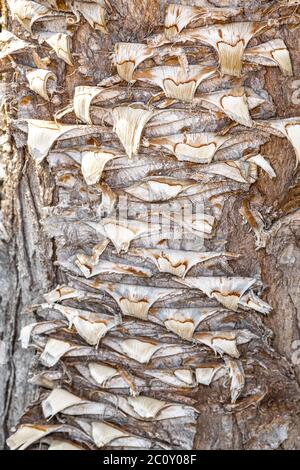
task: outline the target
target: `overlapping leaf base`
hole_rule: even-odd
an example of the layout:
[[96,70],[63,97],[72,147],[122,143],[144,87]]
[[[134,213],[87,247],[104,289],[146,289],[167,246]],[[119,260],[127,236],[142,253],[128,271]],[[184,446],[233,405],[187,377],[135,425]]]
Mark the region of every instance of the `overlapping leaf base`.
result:
[[[24,348],[35,348],[36,356],[28,381],[40,387],[40,398],[28,408],[7,444],[11,449],[190,449],[194,448],[198,416],[207,416],[207,427],[213,418],[210,403],[216,412],[239,412],[258,405],[267,395],[269,385],[275,394],[285,382],[287,395],[294,390],[286,364],[276,360],[270,345],[270,330],[264,326],[264,318],[273,308],[265,301],[260,271],[243,269],[243,254],[229,249],[223,223],[228,214],[228,203],[240,203],[241,212],[255,234],[257,248],[264,247],[269,236],[258,211],[252,210],[248,198],[252,186],[263,173],[271,185],[277,174],[260,149],[275,134],[290,140],[299,159],[299,118],[277,119],[275,106],[263,86],[263,67],[278,67],[286,77],[292,74],[292,64],[286,43],[276,36],[281,19],[277,8],[265,9],[265,2],[254,2],[246,11],[234,4],[215,6],[205,0],[197,6],[163,5],[160,18],[160,2],[134,2],[110,2],[91,0],[71,2],[18,0],[9,2],[11,30],[0,33],[3,46],[0,59],[12,63],[16,70],[14,78],[28,96],[28,102],[15,113],[10,124],[16,149],[25,148],[29,161],[48,168],[53,182],[53,202],[43,209],[42,227],[54,244],[57,286],[36,298],[31,308],[37,320],[23,329],[20,337]],[[132,21],[132,39],[125,20],[124,29],[118,31],[113,18],[127,9],[132,19],[141,10],[139,34]],[[272,383],[274,366],[280,379]]]

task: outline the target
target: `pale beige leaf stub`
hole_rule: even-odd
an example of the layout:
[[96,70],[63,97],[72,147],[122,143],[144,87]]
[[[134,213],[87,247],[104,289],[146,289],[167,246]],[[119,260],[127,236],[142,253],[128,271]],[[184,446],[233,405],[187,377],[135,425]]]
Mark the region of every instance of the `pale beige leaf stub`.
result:
[[170,41],[175,36],[176,36],[185,28],[191,24],[199,21],[204,23],[208,20],[221,21],[225,21],[241,12],[241,9],[237,8],[217,8],[212,4],[209,3],[205,0],[197,1],[197,6],[192,6],[176,4],[168,4],[166,8],[165,25],[165,35]]
[[215,75],[215,68],[207,66],[193,65],[189,65],[188,71],[184,70],[182,67],[168,66],[155,67],[141,71],[135,72],[134,77],[135,79],[153,83],[160,87],[168,98],[173,98],[184,101],[191,102],[200,83]]
[[253,123],[249,110],[249,104],[247,98],[246,92],[244,88],[240,87],[241,88],[235,88],[231,90],[224,90],[210,93],[206,95],[200,95],[199,99],[204,102],[206,102],[214,106],[230,117],[234,121],[247,127],[252,127]]
[[73,61],[71,53],[71,38],[69,34],[63,33],[58,33],[50,34],[46,33],[44,37],[43,33],[39,36],[41,41],[45,41],[54,51],[59,59],[61,59],[70,66],[73,66]]
[[293,147],[296,155],[296,161],[298,166],[300,159],[300,117],[290,117],[292,118],[280,119],[271,119],[267,121],[257,121],[257,126],[262,127],[272,133],[281,137],[285,137],[289,140]]
[[163,249],[153,249],[150,248],[146,249],[132,249],[131,254],[147,259],[154,263],[159,271],[172,274],[179,277],[184,278],[190,269],[197,264],[206,262],[206,261],[224,257],[233,258],[238,258],[239,256],[232,253],[224,252],[199,252]]
[[112,113],[114,125],[114,131],[119,138],[129,158],[138,153],[141,138],[143,130],[146,124],[153,116],[153,112],[148,110],[130,107],[118,107],[113,109]]
[[[9,320],[3,331],[11,343],[0,342],[0,359],[8,351],[7,373],[16,365],[16,379],[12,382],[3,367],[4,396],[23,396],[21,401],[8,400],[3,433],[12,432],[6,443],[10,449],[55,450],[172,450],[176,452],[200,448],[286,448],[294,443],[294,402],[298,387],[287,363],[291,350],[284,331],[292,322],[293,308],[281,314],[285,300],[282,285],[289,291],[296,275],[296,256],[292,249],[296,232],[297,174],[271,134],[288,139],[300,160],[300,119],[284,108],[289,89],[297,95],[297,82],[290,79],[297,68],[296,38],[299,20],[299,0],[263,1],[197,0],[175,4],[156,0],[9,0],[1,4],[0,61],[4,82],[0,89],[3,159],[7,168],[0,219],[0,259],[16,260],[8,279],[9,262],[4,262],[3,302],[9,301]],[[26,308],[19,340],[26,352],[20,362],[17,340],[18,316]],[[35,355],[27,378],[24,368],[31,353]],[[15,430],[9,428],[22,413],[23,401],[27,407]],[[274,343],[270,328],[279,323],[284,333],[276,331]],[[16,292],[6,298],[10,277]],[[265,298],[276,308],[271,318],[263,318],[273,310]],[[289,431],[277,428],[280,419]],[[281,277],[272,276],[279,264]],[[36,397],[28,407],[28,395]],[[275,412],[280,403],[280,418]]]
[[218,354],[222,356],[226,354],[234,358],[239,358],[240,354],[237,346],[248,342],[255,337],[250,331],[232,330],[227,331],[223,330],[221,331],[197,332],[194,336],[194,340],[206,345]]
[[101,149],[94,148],[96,149],[87,149],[82,152],[81,170],[85,180],[88,185],[93,185],[99,182],[101,178],[104,168],[107,163],[113,159],[117,158],[119,155],[114,151],[105,148]]
[[12,450],[24,450],[30,446],[37,441],[51,433],[58,431],[61,427],[60,425],[56,425],[22,424],[18,429],[18,430],[7,439],[7,443],[8,447]]
[[202,290],[207,296],[217,299],[225,307],[235,311],[238,309],[239,302],[244,294],[257,282],[255,278],[237,277],[205,277],[201,276],[196,278],[188,277],[183,280],[178,279],[177,281],[190,287]]
[[95,0],[94,2],[84,1],[74,1],[73,6],[74,10],[80,12],[84,19],[89,23],[91,27],[102,32],[103,33],[107,33],[106,21],[105,17],[106,15],[105,0]]
[[147,45],[135,43],[116,43],[114,50],[114,63],[116,64],[118,75],[124,80],[128,82],[134,82],[133,74],[138,65],[148,58],[152,57],[154,52],[153,48],[147,46]]
[[268,29],[269,26],[267,22],[237,22],[233,23],[220,24],[206,27],[207,28],[196,28],[184,31],[179,37],[179,41],[197,41],[202,42],[211,46],[217,51],[219,59],[220,68],[222,75],[226,74],[239,77],[241,76],[243,55],[250,40],[257,35]]
[[154,303],[158,301],[169,297],[178,293],[175,289],[148,287],[136,285],[117,284],[100,282],[96,284],[98,288],[107,292],[116,300],[123,314],[139,318],[147,321],[149,310]]
[[11,55],[22,52],[32,46],[30,43],[19,38],[9,31],[3,29],[0,33],[0,60],[1,60]]
[[283,40],[278,38],[256,46],[246,49],[244,56],[244,60],[247,61],[264,65],[269,66],[278,66],[284,75],[291,76],[293,75],[293,71],[290,54]]
[[158,148],[164,148],[174,154],[179,161],[187,161],[200,164],[209,163],[213,160],[215,154],[219,149],[227,146],[226,144],[230,145],[230,141],[233,137],[229,135],[221,136],[214,133],[210,133],[202,132],[204,133],[187,134],[189,133],[169,135],[168,136],[151,138],[146,141],[145,145],[149,145]]
[[51,10],[45,6],[42,5],[34,1],[26,0],[7,0],[8,5],[12,14],[12,18],[17,20],[27,31],[31,33],[33,24],[39,19],[51,14]]
[[75,87],[73,101],[73,109],[75,114],[78,119],[87,124],[92,124],[92,121],[90,113],[90,109],[93,102],[98,102],[102,101],[111,100],[119,96],[121,92],[117,89],[108,89],[101,87],[80,85],[80,86]]
[[98,448],[100,448],[112,443],[112,442],[121,438],[128,436],[129,434],[123,431],[115,425],[104,422],[92,422],[92,435],[95,442]]
[[82,403],[83,401],[82,399],[67,391],[63,389],[54,389],[49,395],[42,403],[42,408],[45,418],[51,418],[60,412],[74,405]]
[[58,139],[83,135],[88,134],[91,130],[86,126],[61,124],[54,121],[48,121],[33,119],[28,119],[28,139],[27,141],[29,154],[39,163],[45,158],[46,158],[51,148]]

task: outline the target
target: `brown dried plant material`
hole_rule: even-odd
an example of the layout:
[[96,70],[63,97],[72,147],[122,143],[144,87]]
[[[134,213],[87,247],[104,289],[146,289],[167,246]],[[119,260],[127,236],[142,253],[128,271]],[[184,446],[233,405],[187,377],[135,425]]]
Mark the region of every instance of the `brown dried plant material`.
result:
[[238,22],[232,23],[220,24],[203,28],[197,28],[184,31],[178,38],[179,41],[197,41],[202,42],[211,46],[217,51],[219,58],[220,70],[223,76],[224,74],[240,77],[242,72],[242,61],[245,50],[249,42],[252,38],[265,31],[269,26],[267,22]]
[[49,101],[49,98],[47,89],[48,81],[52,80],[56,86],[57,79],[56,75],[52,72],[48,70],[42,69],[37,69],[27,72],[26,77],[29,83],[29,88],[38,94],[47,101]]
[[115,44],[113,60],[117,68],[118,75],[124,80],[128,82],[134,82],[133,74],[138,65],[148,58],[152,57],[154,53],[154,49],[143,44],[135,43],[118,43]]
[[158,270],[161,272],[172,274],[179,277],[184,278],[190,269],[194,266],[200,263],[204,263],[210,260],[219,259],[223,257],[231,259],[238,258],[239,255],[227,252],[198,252],[182,250],[160,249],[146,248],[148,249],[137,249],[139,248],[130,250],[130,254],[132,254],[141,257],[154,263]]
[[54,51],[59,59],[62,59],[67,65],[73,66],[73,62],[71,52],[72,41],[70,35],[66,33],[39,33],[39,41],[41,42],[45,41]]
[[19,38],[9,31],[3,29],[0,33],[0,60],[1,60],[11,55],[22,52],[27,49],[31,47],[32,47],[30,43]]
[[81,170],[85,180],[88,185],[93,185],[99,182],[101,178],[102,173],[107,162],[119,157],[118,153],[113,150],[102,148],[89,148],[81,151]]
[[245,384],[245,376],[242,364],[243,363],[239,360],[233,360],[229,358],[225,358],[225,361],[227,366],[229,370],[229,374],[231,379],[231,402],[234,404],[242,392],[244,388]]
[[28,146],[28,150],[30,154],[38,163],[42,162],[44,158],[46,158],[51,148],[58,139],[63,138],[71,138],[75,136],[86,135],[92,130],[87,126],[81,126],[76,124],[70,125],[60,124],[54,121],[48,121],[33,119],[28,119],[28,138],[27,142]]
[[57,432],[64,427],[61,425],[50,425],[28,424],[22,424],[18,429],[15,434],[11,435],[7,440],[7,444],[11,450],[24,450],[30,446],[37,441],[43,438],[51,433]]
[[169,135],[162,137],[149,138],[145,143],[145,145],[149,145],[155,148],[165,148],[173,154],[174,154],[179,161],[187,161],[195,163],[210,163],[218,150],[227,146],[226,144],[230,145],[230,140],[232,140],[232,136],[228,135],[223,136],[213,133],[204,132],[200,133],[188,134],[188,133]]
[[151,319],[154,318],[165,326],[167,330],[171,331],[183,339],[192,342],[195,331],[201,322],[205,321],[215,315],[219,314],[222,310],[221,308],[207,307],[194,308],[188,307],[186,308],[163,308],[151,309],[150,313]]
[[273,2],[276,4],[273,6],[278,7],[283,7],[287,6],[287,7],[291,6],[295,6],[300,5],[300,0],[281,0],[278,2]]
[[123,107],[118,107],[113,109],[112,114],[114,126],[113,129],[119,138],[129,158],[138,153],[141,138],[143,130],[146,124],[153,116],[153,112],[148,110],[125,106]]
[[76,87],[74,93],[73,102],[73,106],[74,112],[77,118],[83,122],[87,124],[92,124],[90,113],[90,108],[93,101],[97,101],[97,102],[114,99],[120,95],[120,91],[112,89],[106,89],[102,87],[89,86],[85,86],[81,85]]
[[227,330],[217,331],[197,332],[194,336],[194,340],[206,345],[217,353],[222,356],[226,354],[234,358],[239,358],[240,354],[237,347],[240,344],[244,344],[252,340],[255,336],[250,331],[246,330],[239,330],[235,330],[225,331]]
[[96,0],[92,2],[86,1],[74,1],[73,6],[74,10],[80,12],[85,19],[87,20],[91,27],[102,32],[103,33],[107,33],[106,21],[105,19],[106,9],[105,7],[106,5],[104,0]]
[[34,1],[26,0],[7,0],[7,2],[11,12],[12,18],[17,20],[27,31],[31,33],[33,24],[38,20],[51,14],[51,10],[45,6],[42,5]]
[[[247,99],[246,90],[242,87],[229,90],[223,90],[215,92],[200,95],[199,100],[214,106],[223,112],[228,116],[234,121],[247,127],[252,127],[253,123],[250,114],[249,110],[250,104]],[[255,107],[260,103],[254,103]]]
[[69,8],[65,0],[45,0],[42,2],[49,6],[49,7],[54,9],[58,11],[69,11]]
[[217,299],[222,305],[231,310],[237,311],[240,302],[245,294],[257,281],[256,279],[243,277],[211,277],[200,276],[198,277],[188,277],[184,279],[177,279],[177,281],[188,286],[189,287],[199,289],[205,293],[208,297]]
[[237,15],[242,11],[238,8],[217,8],[212,4],[205,0],[200,0],[200,2],[198,1],[196,6],[192,6],[173,4],[168,4],[166,8],[165,25],[165,35],[170,40],[181,32],[185,28],[192,23],[197,22],[205,23],[209,20],[218,21],[225,21]]
[[159,224],[149,224],[142,221],[130,219],[118,219],[118,220],[107,217],[102,219],[100,223],[94,222],[88,222],[89,226],[102,235],[110,240],[119,254],[121,251],[127,252],[132,241],[145,236],[158,233],[161,229]]
[[264,248],[266,245],[268,238],[268,234],[265,228],[264,220],[258,210],[251,208],[249,200],[244,200],[241,205],[240,212],[253,231],[255,235],[256,239],[256,245],[257,249]]
[[132,316],[140,319],[147,320],[149,310],[156,302],[170,297],[170,296],[178,294],[180,290],[166,288],[146,287],[137,285],[105,283],[106,282],[98,282],[93,284],[99,289],[103,290],[112,296],[119,306],[124,316],[125,315]]
[[289,140],[293,147],[296,155],[297,166],[300,161],[300,117],[290,117],[292,118],[280,119],[271,119],[267,121],[257,121],[257,126],[262,127],[272,133],[281,137],[285,137]]
[[256,63],[268,66],[278,66],[284,75],[289,76],[293,76],[293,71],[291,59],[289,52],[283,40],[278,38],[247,49],[246,50],[243,57],[245,61]]
[[133,74],[134,79],[153,83],[160,87],[168,98],[174,98],[183,101],[191,102],[200,83],[212,77],[215,73],[215,68],[213,67],[196,65],[189,65],[188,70],[183,69],[182,67],[168,66],[155,67],[148,69],[136,72]]

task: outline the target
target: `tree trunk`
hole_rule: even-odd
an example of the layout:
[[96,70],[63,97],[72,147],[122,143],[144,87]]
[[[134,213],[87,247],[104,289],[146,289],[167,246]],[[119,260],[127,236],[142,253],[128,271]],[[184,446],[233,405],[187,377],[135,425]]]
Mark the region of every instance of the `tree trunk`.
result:
[[[30,44],[1,56],[2,160],[5,168],[0,221],[1,298],[0,384],[1,449],[8,440],[9,448],[27,447],[41,449],[67,447],[120,449],[135,448],[172,449],[299,449],[300,312],[299,181],[297,146],[299,151],[300,67],[298,2],[237,1],[209,1],[182,30],[169,28],[162,43],[167,2],[155,0],[109,0],[110,5],[90,0],[85,2],[24,0],[20,11],[30,17],[28,4],[43,5],[50,9],[30,23],[9,9],[16,3],[2,1],[2,26]],[[242,21],[269,22],[246,46],[241,78],[228,58],[227,71],[220,42],[226,46],[226,24]],[[250,49],[277,38],[283,40],[292,61],[293,75],[273,60],[279,49],[274,46],[267,59]],[[49,102],[25,75],[38,69],[54,72],[57,82],[47,81]],[[218,24],[216,46],[195,37],[196,29]],[[190,64],[207,66],[211,75],[203,78],[189,102],[190,84],[197,83]],[[122,42],[148,44],[148,50],[136,56],[132,50],[117,54],[116,44]],[[99,87],[92,100],[72,101],[80,86]],[[161,80],[147,71],[165,65],[181,68],[180,80],[168,70]],[[68,34],[71,39],[70,55],[52,40],[55,33]],[[19,434],[27,425],[34,432],[38,424],[45,431],[28,443]],[[124,133],[124,128],[136,108],[145,114]],[[189,133],[210,139],[210,146],[202,140],[187,149]],[[127,136],[134,128],[138,142],[135,150]],[[57,135],[63,124],[73,126],[63,134]],[[217,104],[212,94],[218,91],[224,94]],[[282,119],[296,117],[285,127]],[[286,129],[296,130],[294,140]],[[142,401],[143,395],[159,401]],[[281,124],[274,131],[273,118]],[[62,109],[72,104],[73,108],[59,114]],[[195,1],[185,1],[186,5],[200,5]],[[249,159],[260,153],[265,159]],[[98,7],[103,7],[105,25]],[[179,218],[184,206],[186,219]],[[203,262],[199,254],[209,252]],[[23,326],[36,323],[30,331]],[[92,22],[90,12],[98,12]]]

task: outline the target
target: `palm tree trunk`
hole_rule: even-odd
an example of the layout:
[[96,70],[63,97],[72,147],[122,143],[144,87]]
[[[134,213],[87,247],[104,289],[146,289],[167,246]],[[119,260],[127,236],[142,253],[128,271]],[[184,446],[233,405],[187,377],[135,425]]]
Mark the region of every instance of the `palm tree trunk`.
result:
[[[274,63],[243,61],[242,77],[217,74],[201,82],[191,103],[175,98],[164,80],[161,87],[143,71],[162,65],[180,66],[204,64],[217,69],[218,53],[208,43],[189,41],[159,45],[140,64],[136,64],[136,82],[121,81],[111,57],[116,43],[124,42],[148,44],[164,31],[166,1],[151,0],[112,0],[104,6],[106,26],[92,27],[83,9],[74,14],[68,2],[35,0],[52,10],[31,25],[31,34],[10,12],[11,2],[2,1],[2,26],[32,45],[0,59],[3,146],[1,156],[5,169],[1,203],[0,235],[1,285],[0,350],[0,385],[1,449],[9,437],[25,426],[48,425],[47,416],[53,414],[50,424],[57,424],[57,430],[30,446],[43,449],[60,444],[85,448],[224,449],[299,449],[300,312],[299,186],[294,143],[270,127],[269,120],[300,116],[298,74],[300,67],[298,16],[297,6],[277,8],[280,2],[214,1],[207,8],[212,13],[216,7],[232,9],[223,23],[243,21],[273,21],[274,26],[251,39],[248,49],[276,38],[283,39],[292,61],[293,75],[283,73]],[[187,218],[188,231],[180,239],[152,238],[142,226],[150,212],[162,208],[166,215],[168,201],[174,201],[171,223],[178,229],[183,221],[177,218],[184,199],[206,214],[213,231],[197,230]],[[210,132],[233,139],[230,145],[222,144],[210,163],[196,163],[157,143],[160,137]],[[119,134],[116,108],[129,106],[153,113],[143,128],[138,150],[131,160]],[[89,109],[92,125],[72,111],[61,117],[56,113],[72,103],[77,86],[102,86],[108,98],[95,97]],[[212,105],[211,94],[223,90],[246,92],[253,127],[240,125],[239,106],[234,104],[230,110]],[[86,127],[56,140],[41,159],[41,150],[51,138],[35,126],[33,144],[29,145],[30,119]],[[29,88],[26,73],[42,68],[56,74],[56,88],[48,88],[49,102]],[[57,55],[43,36],[45,32],[70,34],[72,64]],[[103,148],[114,156],[101,172],[97,166],[100,181],[88,181],[92,170],[81,171],[80,160],[89,161]],[[129,229],[143,231],[143,237],[133,237],[126,246],[126,228],[115,231],[122,218],[112,219],[126,198]],[[70,349],[51,362],[44,352],[51,338]],[[261,154],[277,174],[266,172],[245,157]],[[193,265],[200,252],[238,253],[240,257],[224,255]],[[239,161],[238,178],[224,173],[224,161]],[[243,277],[257,281],[241,293],[237,284],[226,281]],[[166,257],[176,256],[167,250],[178,250],[185,279],[175,261],[167,267]],[[26,343],[23,327],[36,322],[25,350],[21,346],[19,336]],[[98,208],[106,202],[106,214],[113,220],[109,228]],[[115,264],[98,274],[92,275],[104,260]],[[120,433],[115,442],[100,422]],[[207,22],[201,17],[186,27],[203,27]],[[186,272],[189,251],[194,251],[191,270]],[[72,407],[67,396],[59,395],[63,389],[73,395]],[[195,328],[191,334],[183,331],[183,322]],[[60,406],[56,414],[53,391],[57,393]],[[132,341],[138,340],[144,349],[134,349]],[[141,402],[143,396],[161,401]],[[41,331],[40,323],[48,321],[46,331]],[[99,333],[99,323],[109,330]],[[98,259],[94,250],[104,248]],[[199,188],[194,193],[189,189],[197,183]],[[212,165],[223,162],[221,171]],[[211,14],[208,25],[216,23]],[[20,446],[8,441],[11,448]]]

